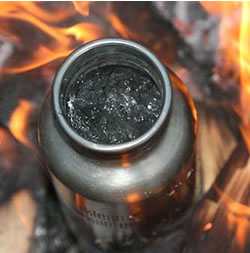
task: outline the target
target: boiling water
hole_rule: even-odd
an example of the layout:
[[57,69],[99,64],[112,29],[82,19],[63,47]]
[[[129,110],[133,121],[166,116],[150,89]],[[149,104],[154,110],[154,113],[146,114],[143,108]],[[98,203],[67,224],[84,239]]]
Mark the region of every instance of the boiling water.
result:
[[130,67],[124,66],[105,66],[92,71],[86,74],[82,74],[75,78],[71,87],[66,97],[66,113],[68,121],[77,133],[86,139],[96,143],[105,144],[117,144],[127,142],[135,139],[147,132],[153,126],[160,114],[162,106],[162,97],[156,84],[152,78],[146,73]]

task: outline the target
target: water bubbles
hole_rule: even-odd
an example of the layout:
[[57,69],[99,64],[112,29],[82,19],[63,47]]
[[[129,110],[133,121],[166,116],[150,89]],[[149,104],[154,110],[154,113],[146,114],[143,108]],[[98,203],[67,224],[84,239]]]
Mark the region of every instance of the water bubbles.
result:
[[174,189],[172,190],[166,194],[169,196],[173,196],[175,194],[175,190]]
[[104,117],[102,117],[100,121],[101,124],[104,125],[107,123],[107,119]]
[[74,97],[73,97],[67,101],[67,105],[71,111],[72,110],[74,109],[73,100],[74,102]]
[[194,169],[191,169],[187,174],[186,179],[189,180],[192,175],[194,171]]
[[148,192],[144,192],[144,195],[147,197],[145,198],[149,198],[152,192],[150,191],[146,191]]
[[[124,91],[128,92],[131,91],[131,87],[126,87],[126,90]],[[126,84],[129,84],[128,80]]]
[[66,99],[66,110],[69,122],[76,132],[85,138],[96,143],[109,144],[118,144],[133,140],[142,135],[150,129],[160,115],[162,103],[160,92],[157,86],[148,74],[132,68],[123,66],[106,66],[88,73],[87,75],[81,74],[72,86]]
[[133,133],[131,132],[129,132],[128,135],[131,140],[134,139]]

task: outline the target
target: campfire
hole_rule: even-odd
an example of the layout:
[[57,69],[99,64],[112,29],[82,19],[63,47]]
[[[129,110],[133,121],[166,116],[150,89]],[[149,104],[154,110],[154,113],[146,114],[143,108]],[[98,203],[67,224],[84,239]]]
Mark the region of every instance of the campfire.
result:
[[0,196],[1,252],[32,253],[78,252],[78,247],[75,239],[71,234],[62,215],[54,191],[44,170],[37,151],[37,128],[40,109],[57,70],[65,57],[80,45],[93,40],[106,37],[120,37],[136,41],[151,50],[165,64],[177,74],[187,86],[196,104],[198,115],[198,133],[196,158],[198,179],[201,186],[201,198],[190,219],[181,230],[176,231],[170,245],[163,240],[157,252],[175,253],[248,252],[250,248],[248,237],[250,230],[250,193],[249,189],[250,177],[249,151],[250,147],[250,112],[249,107],[250,85],[250,54],[248,53],[250,24],[250,4],[246,2],[170,2],[133,2],[76,2],[0,2],[0,105],[1,110],[0,121],[0,173],[1,187]]

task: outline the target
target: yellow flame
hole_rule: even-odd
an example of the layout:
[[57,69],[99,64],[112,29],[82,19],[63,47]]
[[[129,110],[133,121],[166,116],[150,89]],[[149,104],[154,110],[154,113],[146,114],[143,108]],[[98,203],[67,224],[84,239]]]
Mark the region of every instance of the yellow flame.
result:
[[250,150],[250,94],[250,54],[249,50],[250,46],[250,3],[248,2],[242,2],[242,12],[240,32],[239,44],[240,58],[239,56],[240,62],[240,72],[241,90],[240,94],[241,104],[241,108],[240,112],[242,117],[243,124],[240,127],[241,132],[246,142],[249,152]]
[[[234,2],[201,2],[202,6],[209,12],[221,18],[218,51],[218,53],[222,59],[219,67],[222,72],[227,73],[234,72],[233,78],[235,78],[235,81],[240,81],[241,86],[240,93],[240,106],[235,104],[235,111],[242,117],[242,123],[240,126],[240,130],[250,152],[250,54],[249,50],[250,46],[250,2],[232,1]],[[243,199],[234,199],[228,194],[238,190],[235,186],[246,189],[249,182],[249,165],[243,170],[235,171],[236,177],[238,181],[233,180],[228,184],[227,188],[223,193],[216,185],[215,188],[226,207],[226,215],[228,222],[228,229],[235,231],[236,241],[239,247],[242,251],[246,248],[247,236],[250,228],[250,224],[249,220],[250,216],[250,207],[239,202]],[[238,198],[244,193],[237,193]],[[242,187],[240,187],[241,183],[242,179]],[[240,178],[237,177],[240,173]]]
[[228,2],[229,1],[212,2],[200,1],[201,5],[210,13],[220,18],[219,37],[217,52],[217,63],[219,71],[223,76],[230,76],[231,80],[238,81],[240,73],[240,56],[239,58],[240,43],[239,39],[241,19],[241,7],[242,3],[238,1],[234,1]]
[[246,1],[241,1],[223,2],[201,2],[201,5],[210,13],[221,18],[219,38],[218,53],[220,57],[220,61],[218,64],[219,70],[224,73],[228,73],[236,81],[240,81],[241,85],[240,94],[240,107],[235,104],[235,111],[241,115],[243,123],[240,127],[240,129],[248,147],[249,152],[250,150],[250,99],[250,55],[249,51],[250,45],[250,3]]
[[250,95],[250,72],[249,68],[250,64],[250,51],[249,53],[250,47],[250,3],[248,2],[242,2],[242,16],[241,20],[240,37],[240,60],[241,82],[241,98],[242,108],[245,114],[247,114],[247,120],[245,119],[247,126],[250,122],[250,108],[249,110],[250,102],[249,103]]

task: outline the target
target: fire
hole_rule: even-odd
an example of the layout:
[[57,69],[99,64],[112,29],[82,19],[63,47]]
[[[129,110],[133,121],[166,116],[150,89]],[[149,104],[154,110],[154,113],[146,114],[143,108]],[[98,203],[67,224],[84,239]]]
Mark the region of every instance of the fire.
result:
[[28,147],[28,148],[33,149],[33,144],[28,140],[27,136],[28,120],[33,110],[33,106],[27,101],[23,99],[21,99],[20,101],[19,99],[19,104],[12,114],[8,125],[9,129],[15,138],[22,143]]
[[[68,55],[78,46],[89,41],[100,38],[106,35],[105,29],[90,18],[90,3],[74,1],[57,4],[52,2],[49,8],[42,2],[31,2],[22,1],[18,2],[0,2],[0,33],[13,43],[15,50],[13,57],[3,69],[4,73],[19,73],[36,68]],[[240,108],[236,110],[241,116],[242,120],[241,131],[250,151],[250,58],[249,48],[250,42],[250,2],[201,2],[202,6],[210,13],[221,19],[218,50],[217,69],[224,74],[229,74],[236,82],[240,81],[241,85],[240,98]],[[245,168],[243,172],[239,170],[236,174],[243,173],[236,180],[232,180],[227,188],[223,191],[215,186],[217,192],[226,208],[228,230],[235,230],[236,239],[241,251],[245,247],[250,226],[250,207],[240,199],[245,193],[250,181],[250,165]],[[27,136],[29,118],[34,110],[33,105],[22,98],[12,114],[8,126],[10,131],[15,138],[30,149],[35,148]],[[142,38],[127,27],[118,16],[112,13],[106,16],[115,31],[125,38],[140,41]],[[14,146],[4,129],[0,128],[0,154],[4,154],[1,161],[6,167],[11,166],[11,154],[16,151]],[[31,232],[31,229],[21,197],[14,197],[13,201],[19,218],[27,230]],[[127,200],[131,205],[135,214],[138,207],[137,203],[142,197],[135,192],[127,196]],[[84,201],[80,195],[76,193],[75,198],[76,204],[79,210],[84,209]],[[130,167],[129,157],[125,153],[121,160],[123,167]],[[214,223],[208,222],[203,227],[203,231],[215,230]],[[24,35],[22,29],[23,25],[28,25]],[[1,149],[1,144],[4,144],[6,149]],[[231,192],[235,192],[238,194],[236,198]],[[31,44],[27,48],[27,42]],[[237,185],[241,185],[241,191]],[[16,22],[21,25],[16,26]],[[196,114],[194,109],[194,118]]]
[[219,70],[223,73],[227,73],[231,75],[234,71],[232,78],[234,78],[236,82],[241,82],[240,98],[240,109],[238,105],[235,106],[236,112],[240,114],[242,121],[241,131],[250,151],[250,106],[249,102],[250,94],[250,55],[249,51],[250,41],[249,35],[250,29],[250,22],[249,18],[250,14],[250,2],[245,2],[234,1],[230,2],[201,2],[202,6],[210,13],[221,18],[218,50],[219,59],[217,63]]
[[[64,57],[71,53],[77,46],[87,42],[104,36],[104,30],[100,25],[87,21],[89,10],[89,2],[70,2],[57,4],[56,9],[51,2],[52,8],[46,10],[40,2],[1,2],[0,5],[1,12],[0,13],[0,32],[9,39],[16,45],[16,50],[25,51],[25,59],[11,62],[3,71],[7,73],[15,73],[27,71],[41,66],[56,59]],[[30,28],[30,32],[26,32],[29,37],[30,33],[35,36],[29,39],[31,45],[28,51],[23,46],[27,46],[24,37],[18,28],[15,28],[15,22],[17,21],[24,25],[29,24]],[[81,21],[65,28],[63,27],[59,27],[58,23],[74,18],[78,11],[82,16]],[[32,46],[33,41],[35,41],[36,46]]]
[[250,55],[249,51],[250,41],[249,35],[250,31],[250,22],[249,18],[250,12],[250,2],[242,2],[242,14],[240,32],[239,40],[240,42],[239,49],[240,71],[241,92],[240,93],[241,108],[242,124],[240,128],[249,150],[250,152],[250,105],[249,101],[250,97]]
[[248,2],[242,2],[242,17],[240,33],[240,59],[241,81],[241,86],[242,90],[241,95],[241,103],[243,111],[244,111],[247,118],[245,116],[245,124],[250,125],[250,112],[249,108],[250,104],[249,105],[250,91],[250,51],[249,53],[250,40],[249,36],[250,30],[250,19],[249,21],[250,13],[250,3]]
[[[226,74],[234,72],[233,77],[236,82],[240,82],[240,89],[239,104],[235,106],[235,110],[240,116],[242,120],[240,127],[241,132],[250,152],[250,77],[250,54],[249,50],[250,42],[250,2],[245,2],[235,1],[233,2],[201,2],[202,6],[210,13],[220,18],[220,29],[218,50],[219,60],[217,63],[219,70]],[[224,190],[222,190],[217,186],[214,187],[226,208],[227,223],[229,231],[235,231],[236,242],[242,252],[246,246],[247,238],[250,228],[250,224],[249,220],[250,216],[250,208],[247,204],[248,200],[246,196],[248,190],[250,179],[250,159],[245,167],[239,169],[235,168],[235,172]]]
[[238,245],[241,250],[244,250],[246,242],[248,232],[250,228],[250,224],[249,220],[250,214],[250,207],[249,207],[234,200],[228,195],[224,193],[216,186],[215,187],[215,188],[222,200],[225,204],[228,209],[227,213],[226,211],[228,223],[228,228],[232,230],[234,229],[236,233],[236,237]]
[[[219,41],[217,52],[218,57],[216,59],[219,70],[223,74],[230,75],[231,78],[237,79],[238,75],[237,71],[239,70],[239,41],[241,9],[241,3],[236,1],[228,2],[204,2],[200,1],[201,5],[210,13],[214,15],[219,18],[220,18],[220,22]],[[237,70],[232,77],[231,75],[235,68],[237,68]]]
[[32,236],[33,230],[34,219],[35,213],[35,207],[32,198],[28,192],[29,191],[22,190],[21,191],[17,193],[12,197],[11,202],[12,202],[18,217],[23,227],[26,231],[28,235],[28,236]]
[[89,14],[89,1],[73,1],[74,6],[76,11],[78,11],[80,13],[84,16],[88,16]]
[[17,150],[10,135],[8,135],[5,129],[1,128],[0,129],[0,164],[1,164],[6,168],[12,168],[13,164],[13,163],[15,160],[15,155],[17,151]]
[[124,38],[128,39],[132,39],[136,40],[137,38],[136,34],[132,33],[122,22],[116,15],[112,14],[110,14],[109,17],[109,19],[111,23],[113,28]]

